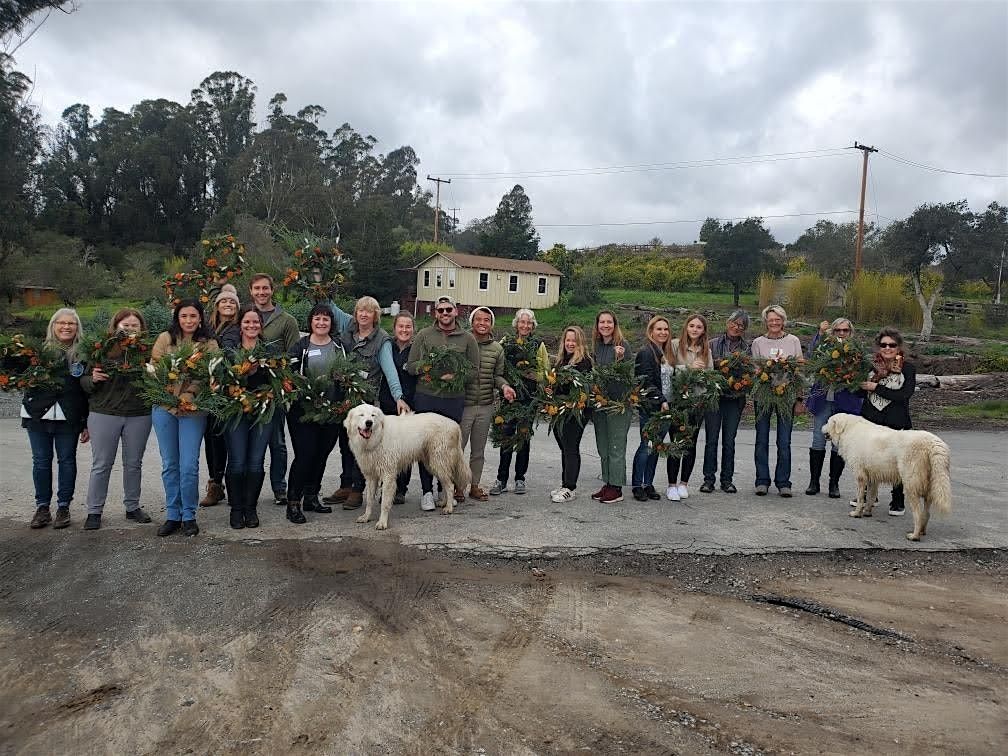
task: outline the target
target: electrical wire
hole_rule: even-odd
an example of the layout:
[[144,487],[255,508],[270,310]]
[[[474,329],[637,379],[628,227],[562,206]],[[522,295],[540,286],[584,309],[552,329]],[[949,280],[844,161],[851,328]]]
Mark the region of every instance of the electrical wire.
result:
[[914,161],[880,149],[878,149],[879,155],[898,162],[925,170],[941,173],[984,178],[1008,178],[1008,174],[999,174],[953,170],[936,167]]
[[[536,228],[574,228],[597,227],[663,225],[703,223],[707,218],[685,219],[654,221],[598,222],[594,223],[536,223]],[[736,221],[754,217],[765,219],[780,219],[802,217],[849,214],[858,214],[854,209],[840,210],[766,215],[754,214],[730,217],[716,216],[719,221]]]

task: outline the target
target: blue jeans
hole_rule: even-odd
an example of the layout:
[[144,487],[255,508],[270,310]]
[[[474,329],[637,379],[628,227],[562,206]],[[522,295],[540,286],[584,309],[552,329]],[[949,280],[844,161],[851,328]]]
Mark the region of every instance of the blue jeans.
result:
[[199,470],[200,450],[207,420],[205,413],[178,417],[158,406],[152,409],[152,423],[158,441],[162,462],[162,480],[166,498],[166,520],[195,520],[199,496]]
[[52,497],[52,465],[54,454],[57,460],[57,507],[68,507],[73,499],[77,471],[76,452],[80,433],[74,431],[66,421],[30,421],[30,426],[27,430],[32,454],[32,473],[37,507],[50,506]]
[[771,410],[761,416],[757,406],[756,436],[755,449],[756,485],[769,486],[771,482],[769,470],[769,436],[771,416],[777,414],[776,440],[777,456],[773,483],[778,489],[791,488],[790,474],[791,470],[791,436],[794,418],[784,418],[775,410]]
[[263,472],[266,450],[275,432],[274,425],[281,415],[277,411],[269,424],[254,424],[250,418],[243,418],[234,429],[225,431],[227,451],[227,474],[243,474],[247,472]]
[[813,416],[812,439],[811,449],[824,451],[826,447],[826,441],[823,434],[822,428],[832,415],[837,412],[834,401],[824,401],[818,413]]
[[722,452],[720,480],[722,484],[732,483],[734,474],[735,440],[746,400],[744,397],[720,399],[717,409],[707,413],[704,419],[705,431],[705,445],[703,467],[704,481],[713,485],[717,474],[718,440],[720,432]]
[[[631,484],[634,488],[653,484],[657,465],[658,457],[642,434],[645,426],[652,414],[639,411],[639,430],[641,434],[640,444],[633,458]],[[657,444],[663,439],[650,439]]]
[[272,432],[268,441],[268,445],[270,456],[270,462],[269,475],[272,492],[285,494],[287,490],[286,478],[287,474],[287,449],[285,441],[285,431],[284,427],[285,413],[282,409],[278,409],[271,424]]

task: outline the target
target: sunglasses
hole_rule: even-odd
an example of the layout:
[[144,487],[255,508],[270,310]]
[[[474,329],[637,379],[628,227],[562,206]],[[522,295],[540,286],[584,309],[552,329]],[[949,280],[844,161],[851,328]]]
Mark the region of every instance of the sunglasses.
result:
[[879,346],[881,347],[879,348],[897,348],[898,346],[899,345],[893,342],[880,342]]
[[852,332],[850,328],[835,328],[833,329],[834,333],[848,333]]
[[449,314],[453,312],[455,308],[449,307],[438,307],[440,308],[435,308],[437,313],[444,314]]

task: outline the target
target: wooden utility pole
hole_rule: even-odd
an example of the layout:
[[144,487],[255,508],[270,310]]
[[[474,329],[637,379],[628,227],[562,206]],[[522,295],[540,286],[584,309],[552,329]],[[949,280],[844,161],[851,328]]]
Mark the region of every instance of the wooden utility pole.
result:
[[858,228],[856,240],[854,271],[855,278],[860,273],[862,266],[862,259],[864,228],[864,216],[865,206],[866,184],[869,153],[878,151],[876,148],[858,144],[855,140],[854,147],[863,151],[863,167]]
[[456,208],[446,208],[446,213],[449,209],[452,213],[453,222],[452,229],[452,242],[454,242],[454,238],[457,227],[457,212],[462,208]]
[[436,182],[436,202],[434,228],[434,244],[438,243],[440,205],[440,183],[451,183],[451,179],[443,179],[435,177],[431,177],[428,173],[427,180]]

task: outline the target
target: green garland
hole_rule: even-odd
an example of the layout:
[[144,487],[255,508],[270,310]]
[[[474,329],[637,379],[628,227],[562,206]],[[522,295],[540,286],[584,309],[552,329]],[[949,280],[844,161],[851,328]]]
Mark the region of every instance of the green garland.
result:
[[493,446],[501,449],[518,450],[529,444],[533,435],[537,414],[536,405],[532,402],[516,400],[511,402],[500,400],[496,407],[490,430],[490,439]]
[[595,410],[611,414],[620,414],[630,411],[638,410],[643,402],[647,401],[652,394],[651,390],[645,387],[643,377],[635,375],[635,364],[629,360],[617,360],[608,364],[595,366],[589,376],[589,382],[591,389],[592,404]]
[[805,361],[794,357],[782,359],[755,360],[754,386],[752,392],[752,398],[759,418],[775,409],[783,419],[791,419],[793,412],[793,408],[806,382],[802,372]]
[[842,340],[830,335],[825,337],[817,346],[805,368],[808,376],[824,389],[855,391],[859,389],[860,383],[867,380],[872,367],[870,359],[858,343],[850,339]]
[[59,350],[47,347],[40,341],[26,337],[22,333],[7,337],[0,334],[0,391],[24,391],[34,389],[58,389],[62,387],[67,368],[66,354]]
[[669,401],[670,407],[686,411],[696,416],[716,408],[726,385],[721,375],[707,369],[694,369],[688,368],[674,371],[670,379]]
[[464,353],[453,350],[446,346],[434,347],[420,364],[417,373],[419,382],[428,386],[437,391],[452,394],[457,394],[463,391],[468,378],[473,370],[473,366]]
[[[667,410],[660,411],[652,415],[641,430],[641,436],[655,453],[663,457],[682,457],[693,445],[693,437],[696,427],[688,410],[674,407]],[[665,442],[666,433],[671,437]]]
[[[136,381],[145,400],[152,406],[174,409],[183,412],[195,412],[200,411],[219,412],[223,402],[227,401],[224,397],[213,395],[209,386],[211,373],[215,371],[223,357],[216,351],[207,351],[202,344],[194,345],[189,342],[183,342],[174,353],[165,354],[157,360],[148,364],[145,371]],[[181,398],[183,393],[194,393],[191,398]],[[197,390],[192,392],[194,382]]]
[[[232,359],[218,362],[210,380],[211,391],[217,396],[224,400],[214,407],[213,414],[229,428],[235,428],[243,417],[252,417],[255,424],[268,425],[273,419],[278,408],[285,409],[293,402],[295,388],[294,375],[289,366],[289,360],[286,355],[279,356],[269,353],[264,344],[260,343],[251,349],[242,348],[235,351]],[[249,386],[250,377],[257,375],[267,375],[268,380],[253,390]]]

